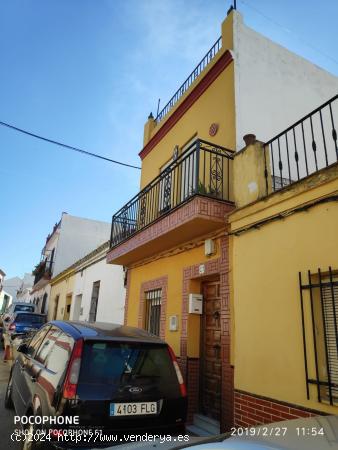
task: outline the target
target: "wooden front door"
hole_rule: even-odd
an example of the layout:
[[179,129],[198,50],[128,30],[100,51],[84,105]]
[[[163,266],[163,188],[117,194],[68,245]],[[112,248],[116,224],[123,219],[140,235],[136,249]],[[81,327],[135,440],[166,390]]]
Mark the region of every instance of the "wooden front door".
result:
[[218,421],[220,420],[221,400],[221,331],[220,311],[221,309],[220,288],[220,284],[218,280],[211,282],[207,282],[202,284],[203,300],[203,314],[201,324],[202,328],[201,333],[201,370],[200,403],[201,413]]

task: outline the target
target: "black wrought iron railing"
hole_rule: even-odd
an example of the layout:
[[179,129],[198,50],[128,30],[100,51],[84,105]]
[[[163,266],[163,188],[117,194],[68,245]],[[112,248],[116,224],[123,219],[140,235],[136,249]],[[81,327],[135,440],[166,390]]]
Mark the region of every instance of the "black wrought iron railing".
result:
[[272,175],[272,189],[275,191],[282,189],[296,181],[304,178],[338,161],[337,131],[335,127],[338,117],[338,94],[267,142],[264,147],[266,165],[265,169],[266,185],[268,194],[268,177]]
[[156,122],[159,123],[163,119],[182,96],[188,89],[195,80],[201,73],[205,68],[211,61],[222,47],[222,37],[220,37],[206,54],[195,68],[188,77],[182,84],[162,110],[157,114],[156,118]]
[[46,260],[42,260],[36,267],[33,272],[34,277],[34,285],[43,278],[49,279],[51,277],[53,268],[54,261]]
[[158,176],[114,215],[112,219],[110,246],[113,247],[119,244],[184,203],[194,196],[199,195],[210,197],[230,202],[230,190],[231,162],[233,158],[233,151],[200,139],[197,139],[175,160]]
[[308,271],[305,280],[299,272],[300,301],[302,325],[302,335],[304,355],[304,362],[307,398],[311,398],[310,386],[315,386],[316,397],[319,402],[325,402],[338,405],[338,273],[329,267],[327,272],[322,272],[319,268],[317,272]]

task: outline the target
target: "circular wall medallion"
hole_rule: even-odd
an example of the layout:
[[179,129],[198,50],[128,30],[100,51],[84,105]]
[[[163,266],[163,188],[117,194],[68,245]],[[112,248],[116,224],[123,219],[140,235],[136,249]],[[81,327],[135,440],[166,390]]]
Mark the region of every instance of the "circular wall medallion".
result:
[[209,131],[209,135],[211,136],[215,136],[217,133],[219,126],[217,123],[212,123],[210,126]]

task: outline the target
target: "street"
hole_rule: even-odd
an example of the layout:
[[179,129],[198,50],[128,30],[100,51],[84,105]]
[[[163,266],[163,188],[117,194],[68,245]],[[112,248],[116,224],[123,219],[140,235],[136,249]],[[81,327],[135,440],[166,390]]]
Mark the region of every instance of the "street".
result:
[[11,435],[14,431],[14,411],[9,410],[5,409],[4,404],[4,399],[11,366],[9,362],[5,363],[3,361],[3,352],[1,349],[0,356],[0,431],[1,441],[0,447],[5,449],[14,450],[20,449],[20,443],[13,442],[11,439]]

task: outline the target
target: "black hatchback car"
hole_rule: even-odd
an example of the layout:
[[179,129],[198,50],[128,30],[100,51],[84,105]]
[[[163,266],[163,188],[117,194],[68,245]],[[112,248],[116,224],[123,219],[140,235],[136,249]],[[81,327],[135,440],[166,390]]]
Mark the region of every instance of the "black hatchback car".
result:
[[[124,435],[142,433],[175,434],[184,432],[187,408],[186,388],[174,354],[170,347],[157,337],[137,328],[101,323],[94,323],[53,321],[48,323],[40,329],[28,343],[24,343],[18,348],[19,354],[13,365],[5,397],[5,407],[15,406],[17,416],[58,416],[71,417],[78,416],[80,429],[100,430],[104,433]],[[65,429],[65,425],[44,424],[46,430]],[[77,445],[86,446],[86,442],[82,442]]]

